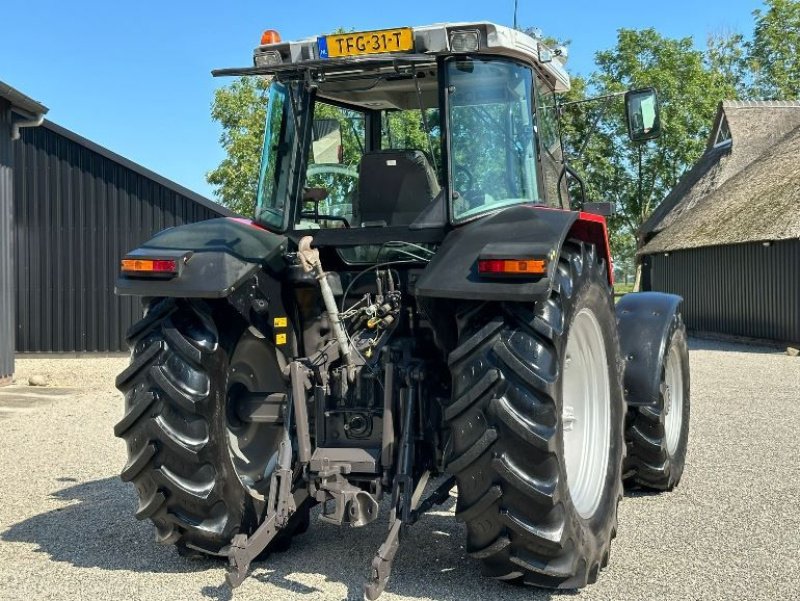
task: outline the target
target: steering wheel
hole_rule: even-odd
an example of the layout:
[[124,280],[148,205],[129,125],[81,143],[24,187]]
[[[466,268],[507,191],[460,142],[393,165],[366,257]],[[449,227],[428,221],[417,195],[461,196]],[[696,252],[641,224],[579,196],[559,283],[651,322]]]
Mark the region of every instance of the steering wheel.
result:
[[357,186],[359,173],[357,167],[341,164],[322,163],[309,165],[306,174],[306,186],[322,188],[327,192],[327,197],[316,204],[318,211],[321,203],[323,214],[319,215],[320,219],[332,219],[344,222],[347,228],[353,212],[353,202],[352,195]]

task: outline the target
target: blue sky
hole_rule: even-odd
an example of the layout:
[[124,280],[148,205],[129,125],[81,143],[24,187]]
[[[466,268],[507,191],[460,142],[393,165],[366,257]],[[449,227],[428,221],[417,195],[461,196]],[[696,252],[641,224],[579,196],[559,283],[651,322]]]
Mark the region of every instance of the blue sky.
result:
[[[49,119],[204,195],[213,195],[204,175],[224,157],[218,143],[219,129],[209,116],[214,89],[225,82],[210,77],[211,68],[248,65],[263,28],[276,28],[285,39],[301,38],[345,27],[359,30],[460,20],[488,20],[511,25],[514,0],[465,0],[450,2],[431,0],[283,1],[136,0],[119,2],[104,0],[40,0],[31,3],[4,1],[0,49],[0,79],[49,106]],[[761,0],[519,0],[519,24],[541,28],[546,35],[572,40],[568,68],[576,74],[591,71],[594,52],[614,45],[616,29],[654,27],[668,36],[693,36],[702,47],[709,32],[739,31],[748,35],[752,29],[752,11],[762,5]]]

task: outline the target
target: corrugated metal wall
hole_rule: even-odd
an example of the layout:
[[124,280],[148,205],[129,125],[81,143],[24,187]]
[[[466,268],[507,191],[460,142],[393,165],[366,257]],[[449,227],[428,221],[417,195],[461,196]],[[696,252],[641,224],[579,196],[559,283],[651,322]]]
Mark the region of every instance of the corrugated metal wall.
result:
[[224,209],[215,210],[210,202],[47,121],[42,127],[23,130],[22,140],[15,144],[14,194],[16,265],[16,348],[18,352],[109,352],[127,350],[123,338],[128,326],[142,315],[138,299],[115,297],[113,288],[121,256],[164,228],[220,216]]
[[648,272],[643,280],[649,289],[679,294],[685,299],[683,311],[687,326],[690,330],[796,343],[800,341],[800,240],[775,241],[766,247],[761,243],[754,243],[674,251],[667,255],[659,254],[646,257],[645,268]]
[[11,113],[9,104],[0,98],[0,384],[14,374],[14,327],[12,245],[12,217],[13,195],[12,167],[13,155],[10,135]]

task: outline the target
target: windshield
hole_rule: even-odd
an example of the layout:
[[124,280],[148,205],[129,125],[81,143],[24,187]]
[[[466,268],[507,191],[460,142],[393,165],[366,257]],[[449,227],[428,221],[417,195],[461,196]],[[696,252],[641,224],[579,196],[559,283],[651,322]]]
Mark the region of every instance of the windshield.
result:
[[295,135],[295,121],[290,90],[282,83],[273,80],[270,86],[266,122],[257,193],[255,216],[256,220],[276,227],[283,227],[286,204],[289,199],[289,174]]
[[532,87],[533,76],[530,68],[507,60],[488,59],[459,59],[447,62],[449,101],[450,153],[453,190],[453,216],[455,221],[462,221],[479,214],[513,204],[540,202],[537,175],[533,116]]

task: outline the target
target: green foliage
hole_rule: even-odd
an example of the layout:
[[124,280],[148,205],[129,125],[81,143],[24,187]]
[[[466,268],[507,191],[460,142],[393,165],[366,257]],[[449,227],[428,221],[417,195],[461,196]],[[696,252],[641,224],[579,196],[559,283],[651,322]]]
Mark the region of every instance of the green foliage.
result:
[[[620,29],[615,48],[596,53],[597,70],[585,81],[579,77],[566,100],[583,98],[585,94],[604,95],[650,86],[657,88],[661,105],[662,136],[654,141],[636,144],[628,141],[624,115],[624,103],[619,99],[576,105],[565,109],[564,134],[573,166],[586,179],[588,199],[610,201],[616,205],[617,215],[610,220],[612,247],[618,267],[632,262],[636,247],[635,240],[641,226],[657,205],[675,185],[681,176],[702,154],[718,103],[723,99],[736,94],[734,86],[725,75],[710,67],[703,52],[695,49],[691,38],[673,39],[662,36],[654,29],[636,30]],[[583,147],[583,156],[576,157]]]
[[243,215],[253,215],[266,113],[268,82],[260,77],[241,77],[228,86],[220,88],[216,91],[212,107],[212,118],[219,123],[223,130],[220,138],[220,142],[226,154],[219,166],[207,174],[207,181],[216,187],[215,194],[224,205]]
[[[269,82],[261,77],[243,77],[216,91],[212,107],[212,117],[222,128],[220,143],[227,154],[219,166],[207,174],[207,181],[215,187],[215,194],[222,204],[243,215],[253,215],[254,211],[265,124]],[[419,109],[389,113],[384,122],[383,146],[389,148],[414,148],[433,151],[435,163],[441,167],[438,121],[438,109],[426,109],[426,117],[432,140],[429,144]],[[343,149],[342,164],[356,168],[363,152],[364,124],[360,115],[328,105],[318,104],[315,109],[315,119],[334,119],[339,123]],[[308,186],[323,186],[331,191],[330,201],[321,205],[321,211],[336,203],[347,204],[353,188],[352,177],[334,174],[316,176],[308,182]]]
[[800,60],[797,55],[800,51],[800,0],[765,0],[766,10],[754,10],[755,24],[753,39],[747,44],[749,68],[753,71],[755,81],[753,91],[755,96],[767,99],[800,99]]
[[752,72],[749,66],[746,43],[743,35],[739,33],[718,33],[708,35],[705,57],[706,66],[712,71],[719,73],[731,90],[735,91],[735,97],[743,98],[750,95],[752,88]]

